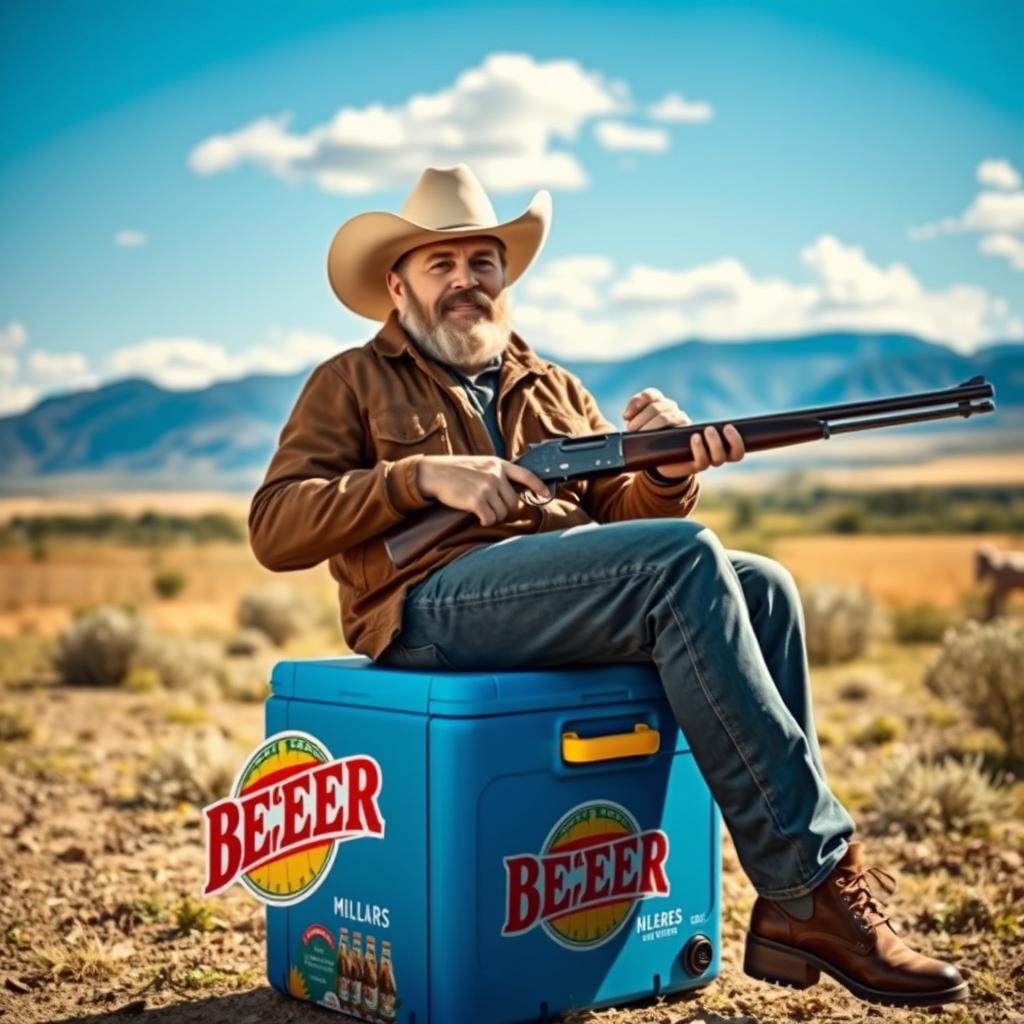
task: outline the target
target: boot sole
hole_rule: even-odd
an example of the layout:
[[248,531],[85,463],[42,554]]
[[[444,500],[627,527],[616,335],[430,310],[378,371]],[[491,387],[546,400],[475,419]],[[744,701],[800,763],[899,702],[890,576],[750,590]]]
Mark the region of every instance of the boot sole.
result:
[[818,982],[821,972],[826,973],[860,999],[874,1004],[901,1007],[935,1006],[965,999],[969,993],[967,981],[951,989],[929,993],[911,993],[891,992],[872,988],[855,981],[833,965],[814,954],[747,933],[743,972],[755,979],[796,989],[805,989]]

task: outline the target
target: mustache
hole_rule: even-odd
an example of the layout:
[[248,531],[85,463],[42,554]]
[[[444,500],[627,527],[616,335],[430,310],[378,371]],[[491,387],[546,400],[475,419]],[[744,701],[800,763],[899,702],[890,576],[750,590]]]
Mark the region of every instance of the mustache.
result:
[[438,311],[442,313],[459,304],[472,304],[487,311],[492,309],[493,303],[485,293],[477,289],[469,289],[443,298]]

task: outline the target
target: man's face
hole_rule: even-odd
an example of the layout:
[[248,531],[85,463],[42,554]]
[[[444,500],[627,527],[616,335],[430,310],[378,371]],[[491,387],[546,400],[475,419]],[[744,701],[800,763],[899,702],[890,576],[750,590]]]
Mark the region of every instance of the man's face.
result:
[[388,272],[387,284],[403,325],[433,357],[471,373],[485,365],[507,345],[510,332],[510,309],[499,242],[485,235],[423,245],[408,253],[399,272]]

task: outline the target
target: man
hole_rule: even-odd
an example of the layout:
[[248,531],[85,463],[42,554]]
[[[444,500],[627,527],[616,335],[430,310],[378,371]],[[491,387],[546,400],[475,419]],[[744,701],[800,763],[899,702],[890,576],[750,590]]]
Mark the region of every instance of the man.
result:
[[[540,191],[521,217],[500,225],[485,192],[467,167],[426,170],[399,214],[362,213],[339,228],[327,256],[330,283],[345,306],[384,325],[368,344],[339,354],[315,369],[296,404],[250,512],[251,545],[262,564],[274,570],[306,568],[327,559],[339,585],[344,635],[352,648],[390,666],[461,669],[647,660],[656,664],[673,711],[729,827],[742,865],[758,892],[748,935],[745,969],[755,977],[807,988],[825,970],[862,999],[901,1005],[932,1005],[966,997],[967,985],[953,966],[915,953],[896,935],[866,879],[892,877],[866,865],[850,816],[828,788],[813,722],[800,600],[792,576],[773,559],[724,548],[714,533],[689,517],[698,500],[700,472],[743,457],[743,442],[733,425],[693,438],[691,461],[560,485],[550,497],[542,480],[512,462],[529,444],[549,437],[615,431],[577,377],[541,358],[510,328],[508,287],[522,275],[544,244],[550,222],[550,196]],[[434,502],[474,513],[471,523],[401,570],[393,568],[382,544],[385,531]],[[652,386],[631,397],[623,413],[629,431],[691,422],[675,402]]]

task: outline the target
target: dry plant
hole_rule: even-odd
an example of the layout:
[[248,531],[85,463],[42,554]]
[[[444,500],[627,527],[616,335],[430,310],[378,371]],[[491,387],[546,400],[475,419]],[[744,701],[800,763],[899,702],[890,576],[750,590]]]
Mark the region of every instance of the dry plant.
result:
[[149,635],[136,653],[132,665],[137,670],[148,670],[155,673],[164,689],[173,692],[186,693],[202,702],[216,699],[223,690],[226,672],[220,646],[215,642],[175,636]]
[[270,584],[251,591],[243,596],[238,606],[237,619],[240,626],[253,628],[261,631],[277,645],[282,646],[294,637],[320,627],[323,623],[323,616],[317,603],[309,596],[302,592],[281,584]]
[[879,813],[878,827],[887,831],[899,831],[912,838],[954,830],[962,833],[987,832],[992,822],[1005,818],[1010,812],[1010,800],[1005,778],[993,779],[982,768],[981,754],[961,762],[949,757],[936,761],[918,759],[909,756],[886,763],[875,788],[875,804]]
[[946,633],[941,650],[926,672],[924,684],[937,695],[956,698],[969,710],[979,725],[992,727],[1005,743],[1010,755],[1018,760],[1024,758],[1024,623],[1011,619],[998,619],[988,623],[969,621],[959,628]]
[[10,742],[31,739],[35,732],[35,724],[27,709],[23,705],[11,703],[1,703],[0,708],[0,742]]
[[46,943],[35,949],[34,960],[55,979],[106,981],[120,974],[133,951],[130,943],[124,942],[109,946],[102,941],[93,930],[79,925],[62,941]]
[[239,753],[218,729],[210,727],[187,735],[160,748],[139,774],[139,795],[144,802],[156,807],[172,808],[184,802],[196,805],[203,805],[227,795],[239,767]]
[[64,683],[72,685],[118,685],[123,682],[131,667],[133,659],[150,630],[144,620],[120,608],[112,606],[101,606],[74,619],[59,635],[53,661]]
[[851,660],[865,653],[873,640],[882,632],[882,617],[871,596],[863,589],[843,586],[829,581],[816,581],[800,591],[804,613],[808,656],[811,663],[822,665]]

